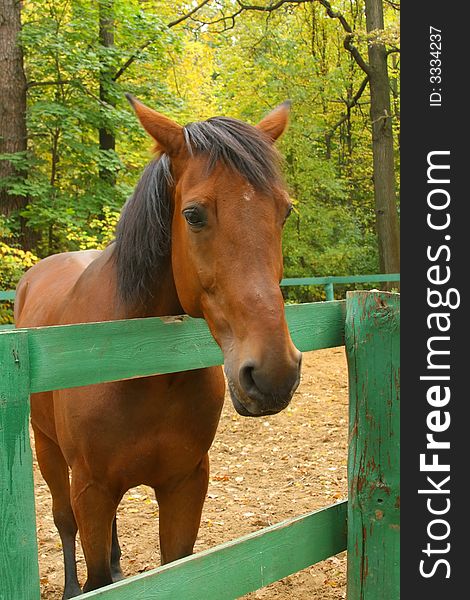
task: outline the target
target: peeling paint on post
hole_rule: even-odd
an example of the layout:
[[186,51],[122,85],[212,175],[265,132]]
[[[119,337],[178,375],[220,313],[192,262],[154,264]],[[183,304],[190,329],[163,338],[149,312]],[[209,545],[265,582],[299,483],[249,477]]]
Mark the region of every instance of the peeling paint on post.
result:
[[399,459],[400,442],[399,403],[399,352],[400,346],[399,323],[399,293],[362,292],[348,292],[346,302],[347,308],[345,339],[349,370],[349,439],[348,474],[349,486],[348,509],[348,600],[398,600],[400,596],[399,579],[400,506]]
[[29,438],[29,392],[30,386],[28,341],[26,332],[14,331],[0,334],[0,405],[0,600],[38,600],[40,596],[39,576],[37,558],[36,528],[32,462],[32,455]]

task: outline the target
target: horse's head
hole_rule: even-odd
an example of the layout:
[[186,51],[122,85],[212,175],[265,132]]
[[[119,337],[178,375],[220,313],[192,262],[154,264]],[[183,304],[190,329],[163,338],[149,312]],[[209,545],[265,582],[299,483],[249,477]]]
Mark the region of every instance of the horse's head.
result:
[[157,143],[158,148],[169,160],[172,182],[171,262],[177,293],[183,309],[191,316],[205,318],[214,337],[223,351],[225,369],[234,406],[239,413],[246,416],[257,416],[279,412],[287,406],[299,382],[301,354],[293,345],[285,319],[283,300],[279,285],[283,269],[281,238],[283,225],[291,210],[291,204],[278,170],[277,152],[273,144],[286,128],[290,103],[282,103],[255,127],[233,119],[219,117],[182,127],[132,98],[131,102],[143,126]]

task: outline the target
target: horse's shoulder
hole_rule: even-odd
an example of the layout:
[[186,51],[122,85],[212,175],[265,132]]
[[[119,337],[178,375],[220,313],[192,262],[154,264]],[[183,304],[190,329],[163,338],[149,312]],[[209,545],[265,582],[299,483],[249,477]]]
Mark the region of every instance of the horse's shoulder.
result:
[[53,254],[42,259],[27,271],[20,281],[18,287],[27,282],[31,281],[40,277],[55,276],[64,272],[69,272],[71,268],[80,269],[80,272],[101,254],[102,250],[85,250],[81,251],[76,251]]
[[63,310],[61,314],[61,323],[71,323],[110,320],[117,318],[115,312],[115,269],[113,257],[115,245],[111,245],[97,255],[85,254],[75,257],[76,264],[80,264],[80,273],[67,293],[63,303]]
[[73,266],[85,268],[99,256],[102,254],[102,250],[89,249],[91,250],[83,250],[60,253],[49,256],[45,258],[38,263],[38,266],[42,264],[44,266],[52,267],[52,266],[60,268],[62,266],[69,268]]
[[98,250],[87,250],[55,254],[41,260],[27,271],[20,280],[16,290],[15,311],[15,322],[19,327],[57,324],[60,306],[83,272],[102,252]]

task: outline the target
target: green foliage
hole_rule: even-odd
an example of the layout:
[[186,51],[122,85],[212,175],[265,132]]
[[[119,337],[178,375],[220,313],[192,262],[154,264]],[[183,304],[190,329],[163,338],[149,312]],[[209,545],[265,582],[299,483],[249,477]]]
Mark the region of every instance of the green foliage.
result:
[[10,246],[3,242],[0,242],[0,289],[5,290],[9,290],[15,288],[19,280],[26,270],[35,264],[40,259],[32,253],[21,249]]
[[[111,238],[119,210],[150,156],[151,141],[145,136],[123,96],[127,91],[183,124],[221,113],[255,123],[274,106],[288,98],[293,101],[291,126],[278,145],[284,157],[286,178],[296,209],[285,229],[285,276],[373,273],[378,271],[375,224],[368,86],[356,103],[350,103],[364,81],[364,74],[343,46],[344,32],[337,21],[328,17],[319,2],[286,4],[274,12],[251,11],[227,20],[240,7],[235,0],[211,2],[175,28],[166,25],[195,7],[187,0],[143,2],[139,0],[28,0],[24,2],[22,42],[28,82],[28,152],[0,157],[13,161],[22,175],[0,181],[0,186],[30,199],[27,208],[10,219],[10,247],[14,249],[21,216],[40,236],[34,251],[41,257],[54,252],[104,246]],[[335,3],[356,32],[354,40],[365,57],[370,39],[386,43],[393,51],[398,43],[398,19],[396,11],[386,4],[386,30],[368,35],[365,30],[363,2],[339,1]],[[390,59],[394,135],[399,135],[399,54],[392,52]],[[99,39],[100,12],[112,9],[114,42],[105,46]],[[99,129],[115,135],[116,150],[99,150]]]
[[[340,206],[329,206],[319,205],[306,210],[298,209],[292,214],[285,227],[284,238],[284,277],[290,277],[340,275],[346,275],[378,272],[378,264],[375,235],[365,232],[358,219],[353,218],[347,208]],[[298,301],[309,301],[325,299],[324,288],[309,288],[289,288],[286,294],[286,299]]]
[[[25,271],[37,262],[39,258],[29,251],[24,251],[20,248],[9,245],[1,240],[10,238],[12,233],[5,219],[0,216],[0,290],[11,290],[15,288],[19,280]],[[0,325],[13,322],[13,302],[0,302]]]
[[[93,222],[103,218],[103,206],[118,211],[134,186],[137,169],[142,170],[146,158],[141,149],[144,136],[123,95],[126,90],[151,102],[155,93],[168,97],[164,84],[155,85],[155,77],[162,81],[168,67],[167,45],[178,48],[177,36],[168,29],[161,17],[142,8],[137,0],[116,0],[112,3],[114,12],[114,45],[105,48],[99,41],[99,3],[88,0],[63,1],[36,0],[24,4],[22,38],[29,84],[28,113],[29,154],[17,159],[25,161],[24,178],[1,183],[11,192],[29,196],[29,206],[21,214],[32,228],[41,234],[37,250],[43,256],[54,252],[73,249],[78,240],[69,236],[69,230],[82,231],[85,239],[93,235]],[[117,137],[116,150],[99,150],[98,131],[101,127]],[[136,51],[140,39],[151,39],[152,43],[138,54],[130,67],[115,82],[113,78]],[[118,184],[103,177],[103,172],[112,173]]]
[[75,245],[76,249],[80,250],[93,249],[104,249],[114,238],[115,230],[119,217],[119,212],[114,211],[109,207],[105,206],[103,209],[103,217],[91,219],[88,225],[89,231],[85,232],[80,228],[73,224],[69,224],[66,231],[66,237],[68,241]]

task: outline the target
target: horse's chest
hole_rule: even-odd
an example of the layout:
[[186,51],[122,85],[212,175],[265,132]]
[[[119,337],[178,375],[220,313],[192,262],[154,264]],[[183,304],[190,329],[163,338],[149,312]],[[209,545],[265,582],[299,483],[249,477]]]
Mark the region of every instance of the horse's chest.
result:
[[126,486],[142,483],[155,487],[178,474],[183,475],[194,468],[208,451],[215,435],[219,414],[214,412],[209,419],[202,420],[194,411],[186,411],[178,406],[169,411],[155,411],[153,418],[142,419],[140,415],[134,415],[135,419],[130,419],[121,439],[121,445],[113,460],[113,469],[116,475],[125,479]]
[[76,460],[84,459],[97,477],[107,477],[120,480],[123,487],[132,486],[142,483],[155,486],[171,477],[190,471],[197,465],[209,449],[215,434],[223,402],[224,388],[223,379],[219,370],[207,370],[175,377],[158,377],[94,386],[73,390],[64,390],[56,406],[68,407],[60,415],[56,414],[56,423],[63,432],[62,446],[70,457],[70,465]]

